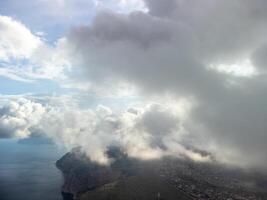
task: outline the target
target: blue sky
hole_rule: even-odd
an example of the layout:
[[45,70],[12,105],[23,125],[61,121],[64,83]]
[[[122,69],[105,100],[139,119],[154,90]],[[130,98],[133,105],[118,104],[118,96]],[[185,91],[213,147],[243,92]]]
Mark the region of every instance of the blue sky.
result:
[[33,83],[29,83],[25,82],[17,81],[4,77],[0,77],[0,83],[1,85],[0,90],[0,94],[10,95],[14,94],[15,95],[23,93],[61,93],[65,90],[61,88],[60,87],[56,82],[48,80],[39,80]]

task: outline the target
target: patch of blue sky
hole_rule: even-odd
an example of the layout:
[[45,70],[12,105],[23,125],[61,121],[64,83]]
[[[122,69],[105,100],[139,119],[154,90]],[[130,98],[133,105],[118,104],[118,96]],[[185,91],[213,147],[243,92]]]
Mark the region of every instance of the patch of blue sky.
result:
[[134,105],[135,103],[140,101],[140,99],[138,96],[122,97],[117,97],[119,98],[113,97],[100,97],[92,93],[88,93],[90,92],[86,93],[80,94],[82,93],[77,94],[77,93],[73,95],[79,103],[80,108],[84,109],[89,108],[93,108],[93,109],[100,105],[108,106],[109,107],[115,110],[121,110],[122,108],[125,109],[129,107],[129,105],[133,104]]
[[9,95],[14,95],[26,93],[59,93],[57,94],[66,93],[70,91],[71,90],[67,89],[61,88],[58,83],[55,82],[50,80],[37,80],[33,82],[25,82],[13,80],[6,77],[0,76],[0,94]]
[[0,0],[0,14],[3,15],[9,16],[23,23],[35,34],[40,33],[44,33],[45,38],[47,41],[52,43],[66,34],[70,27],[74,25],[85,24],[90,24],[91,20],[95,14],[95,4],[93,0],[73,0],[69,1],[59,0],[29,0],[25,1],[17,0]]

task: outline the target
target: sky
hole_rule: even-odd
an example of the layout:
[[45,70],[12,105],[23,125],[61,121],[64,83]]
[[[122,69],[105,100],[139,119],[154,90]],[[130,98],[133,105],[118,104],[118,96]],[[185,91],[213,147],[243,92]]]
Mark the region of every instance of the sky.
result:
[[[16,0],[2,0],[0,4],[0,138],[25,138],[39,135],[51,138],[58,144],[70,148],[80,145],[92,160],[106,165],[110,162],[105,153],[109,146],[116,145],[121,148],[130,156],[142,159],[154,159],[169,155],[189,158],[199,162],[217,162],[251,168],[267,169],[267,133],[266,84],[267,28],[267,2],[263,0],[204,0],[200,2],[191,0],[39,0],[20,1]],[[204,155],[201,151],[210,152]]]

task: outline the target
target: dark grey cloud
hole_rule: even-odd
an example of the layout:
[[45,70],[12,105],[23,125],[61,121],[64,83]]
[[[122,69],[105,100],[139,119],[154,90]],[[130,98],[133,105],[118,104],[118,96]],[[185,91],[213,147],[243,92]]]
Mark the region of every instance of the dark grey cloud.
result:
[[167,149],[163,141],[164,137],[167,137],[172,133],[177,131],[180,124],[180,120],[178,116],[173,113],[168,109],[167,109],[161,105],[153,104],[155,105],[149,106],[151,107],[145,111],[137,121],[137,130],[142,130],[150,134],[151,138],[150,145],[156,147]]
[[262,73],[266,72],[267,66],[267,44],[265,44],[263,45],[257,49],[256,49],[252,55],[252,58],[253,62],[259,71]]
[[146,4],[147,5],[149,9],[149,13],[154,16],[164,17],[169,16],[171,16],[175,10],[176,10],[178,5],[177,1],[173,0],[164,0],[166,1],[158,0],[145,0]]
[[165,135],[169,133],[170,133],[177,128],[177,124],[179,123],[179,118],[178,120],[177,116],[173,115],[167,110],[163,109],[160,105],[153,105],[147,112],[143,114],[142,118],[140,120],[140,125],[148,132],[154,135]]
[[154,44],[160,43],[162,41],[168,40],[170,33],[166,29],[167,24],[161,23],[161,19],[154,19],[142,12],[135,12],[128,15],[118,14],[111,12],[102,12],[95,17],[93,22],[91,26],[87,27],[78,27],[74,28],[72,34],[87,38],[86,42],[91,45],[102,46],[110,45],[110,43],[123,42],[129,42],[134,44],[139,45],[144,48]]

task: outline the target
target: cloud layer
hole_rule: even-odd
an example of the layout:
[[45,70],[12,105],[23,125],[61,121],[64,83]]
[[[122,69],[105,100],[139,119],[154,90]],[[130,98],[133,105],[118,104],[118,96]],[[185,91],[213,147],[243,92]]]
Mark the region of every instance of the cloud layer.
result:
[[[42,116],[38,126],[53,138],[71,146],[82,145],[93,159],[102,158],[100,162],[107,162],[103,151],[109,144],[118,143],[130,154],[146,158],[174,152],[191,155],[184,146],[192,146],[212,152],[219,160],[246,166],[267,167],[267,150],[265,142],[267,139],[266,128],[267,112],[265,104],[267,99],[266,90],[266,68],[267,3],[263,0],[232,0],[206,0],[199,2],[188,0],[144,0],[146,8],[126,13],[111,11],[99,11],[90,24],[73,27],[67,35],[59,40],[54,46],[47,45],[44,41],[28,31],[20,24],[9,18],[0,17],[0,23],[4,30],[19,30],[24,32],[33,44],[37,43],[38,48],[33,45],[26,46],[27,51],[20,52],[20,48],[13,51],[12,40],[9,48],[4,39],[0,40],[0,58],[4,61],[14,57],[29,57],[31,65],[38,66],[31,77],[40,78],[49,78],[57,81],[63,87],[70,87],[103,95],[135,95],[151,106],[146,107],[144,102],[141,112],[131,107],[128,111],[121,110],[115,113],[108,108],[100,107],[95,110],[45,108],[46,114]],[[28,126],[4,121],[13,117],[2,112],[3,126],[13,136],[27,135]],[[185,106],[178,103],[180,99],[184,99],[190,107],[181,118],[176,108]],[[155,98],[159,105],[151,103]],[[9,68],[8,75],[14,70]]]
[[150,104],[140,107],[134,107],[124,110],[114,111],[107,107],[99,105],[94,109],[81,109],[73,105],[68,104],[68,106],[44,105],[25,98],[21,98],[11,101],[0,109],[0,138],[7,138],[13,137],[20,138],[25,138],[41,134],[46,137],[53,139],[58,145],[66,147],[69,149],[79,146],[83,149],[92,160],[107,165],[110,161],[106,154],[107,149],[111,146],[117,145],[130,156],[141,159],[155,159],[165,155],[171,155],[181,157],[188,157],[198,161],[207,161],[211,159],[208,155],[204,156],[194,150],[187,148],[183,142],[183,138],[187,137],[187,134],[183,127],[184,120],[184,116],[182,111],[176,108],[158,104]]
[[[265,62],[266,32],[266,2],[262,0],[250,1],[213,1],[207,0],[199,2],[176,0],[161,1],[157,0],[147,1],[148,12],[133,12],[126,15],[113,12],[102,12],[97,15],[90,26],[75,26],[67,37],[67,41],[74,50],[74,54],[79,67],[73,68],[81,73],[72,77],[77,81],[90,82],[92,88],[98,91],[101,87],[111,90],[115,85],[119,86],[122,82],[136,87],[141,96],[148,98],[152,95],[170,94],[176,98],[183,97],[189,99],[193,99],[196,106],[192,112],[188,121],[188,130],[193,131],[195,136],[203,138],[221,154],[222,158],[227,154],[228,160],[234,159],[243,164],[253,164],[266,165],[266,150],[265,142],[267,138],[265,123],[267,114],[264,108],[266,99]],[[250,70],[246,76],[242,75]],[[250,157],[243,157],[244,153]]]

